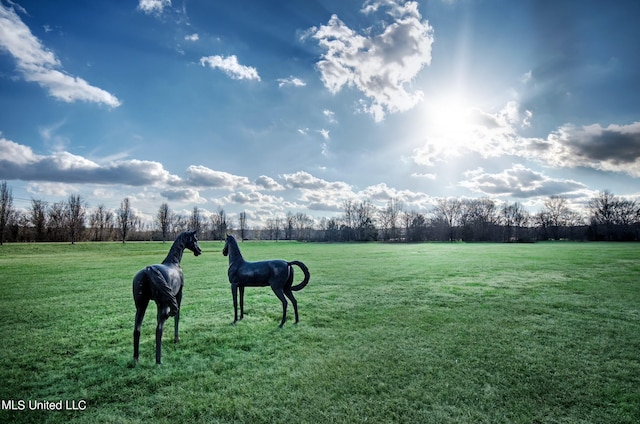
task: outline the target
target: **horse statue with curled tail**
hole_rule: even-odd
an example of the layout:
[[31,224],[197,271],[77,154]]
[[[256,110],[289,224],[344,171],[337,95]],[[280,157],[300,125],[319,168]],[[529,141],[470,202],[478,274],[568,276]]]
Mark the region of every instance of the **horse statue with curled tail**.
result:
[[174,242],[168,254],[162,263],[148,266],[138,272],[133,279],[133,294],[136,310],[134,332],[134,351],[133,356],[136,364],[139,359],[139,345],[142,322],[150,300],[154,300],[157,306],[156,349],[156,363],[161,364],[161,346],[164,323],[170,316],[174,316],[174,343],[179,342],[178,331],[182,293],[184,282],[183,272],[180,265],[184,249],[190,250],[198,257],[202,252],[199,246],[195,231],[187,231],[179,235]]
[[[299,322],[297,302],[292,291],[299,291],[307,285],[311,276],[306,265],[299,261],[270,260],[255,262],[245,261],[235,239],[232,235],[227,235],[222,254],[229,257],[228,279],[231,285],[234,309],[234,324],[238,321],[237,292],[240,292],[240,320],[244,314],[244,288],[270,286],[275,294],[281,302],[283,310],[281,323],[278,327],[282,328],[286,320],[287,304],[286,297],[291,301],[295,314],[295,324]],[[303,281],[296,285],[292,285],[294,276],[293,265],[299,266],[305,276]]]

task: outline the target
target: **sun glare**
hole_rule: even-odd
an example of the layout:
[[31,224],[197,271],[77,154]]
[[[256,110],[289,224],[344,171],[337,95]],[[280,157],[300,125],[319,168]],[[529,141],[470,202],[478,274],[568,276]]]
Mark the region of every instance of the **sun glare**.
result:
[[423,145],[415,150],[414,161],[423,164],[432,165],[446,157],[456,156],[463,152],[465,148],[474,137],[473,106],[467,97],[455,94],[448,94],[443,96],[430,99],[422,106],[415,128]]
[[434,135],[455,141],[461,136],[467,135],[471,127],[470,116],[471,107],[466,99],[456,96],[452,96],[433,101],[429,107],[429,127]]

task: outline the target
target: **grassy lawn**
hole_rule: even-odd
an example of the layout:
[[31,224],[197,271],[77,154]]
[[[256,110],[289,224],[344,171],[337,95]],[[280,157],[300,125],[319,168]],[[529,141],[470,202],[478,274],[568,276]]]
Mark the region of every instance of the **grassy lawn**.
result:
[[[140,364],[132,368],[132,334],[135,309],[131,292],[131,278],[141,267],[162,261],[171,244],[149,243],[26,244],[0,246],[0,374],[1,422],[130,423],[222,422],[283,423],[309,422],[504,423],[640,423],[640,244],[597,243],[477,244],[312,244],[281,242],[249,242],[239,245],[247,261],[278,258],[303,260],[312,272],[309,286],[296,294],[300,309],[300,324],[294,327],[292,307],[284,330],[277,329],[282,306],[269,288],[247,288],[245,299],[245,319],[234,326],[231,295],[226,275],[227,259],[221,255],[222,243],[203,242],[203,255],[197,258],[187,251],[182,262],[185,278],[180,344],[172,344],[173,319],[166,322],[162,366],[154,365],[155,305],[151,305],[143,324]],[[86,409],[56,411],[30,410],[30,403],[69,401]],[[10,400],[25,402],[23,411],[8,410]]]

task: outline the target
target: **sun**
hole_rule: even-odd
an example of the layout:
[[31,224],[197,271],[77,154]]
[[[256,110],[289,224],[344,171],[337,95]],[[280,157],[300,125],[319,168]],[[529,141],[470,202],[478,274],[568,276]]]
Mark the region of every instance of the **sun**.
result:
[[413,157],[414,161],[420,164],[432,166],[441,161],[463,154],[468,148],[470,143],[475,139],[474,135],[477,128],[474,123],[473,114],[474,109],[471,100],[466,96],[458,92],[448,92],[442,95],[426,99],[415,117],[414,136],[420,146],[415,148]]
[[467,136],[472,127],[471,116],[472,107],[467,99],[459,95],[451,95],[435,99],[428,104],[427,116],[428,126],[427,131],[438,137],[443,137],[451,141],[455,141]]

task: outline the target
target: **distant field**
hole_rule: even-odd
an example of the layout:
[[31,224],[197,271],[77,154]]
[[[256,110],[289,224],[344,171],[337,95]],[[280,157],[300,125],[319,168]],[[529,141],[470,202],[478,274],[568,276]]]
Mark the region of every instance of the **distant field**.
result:
[[[438,244],[321,244],[285,242],[247,242],[240,245],[246,260],[281,258],[306,262],[311,272],[311,282],[298,296],[301,323],[294,327],[291,307],[288,323],[279,331],[280,303],[268,288],[247,288],[244,320],[232,327],[233,311],[221,243],[205,242],[200,258],[186,252],[182,262],[185,275],[180,344],[172,344],[172,319],[165,328],[162,367],[154,364],[155,305],[151,305],[143,324],[140,365],[131,369],[134,306],[131,293],[131,278],[141,267],[162,261],[171,244],[151,243],[12,244],[0,246],[0,396],[2,403],[0,422],[126,423],[237,422],[270,423],[324,422],[475,423],[640,423],[640,243]],[[62,406],[62,411],[29,410],[38,401]]]

